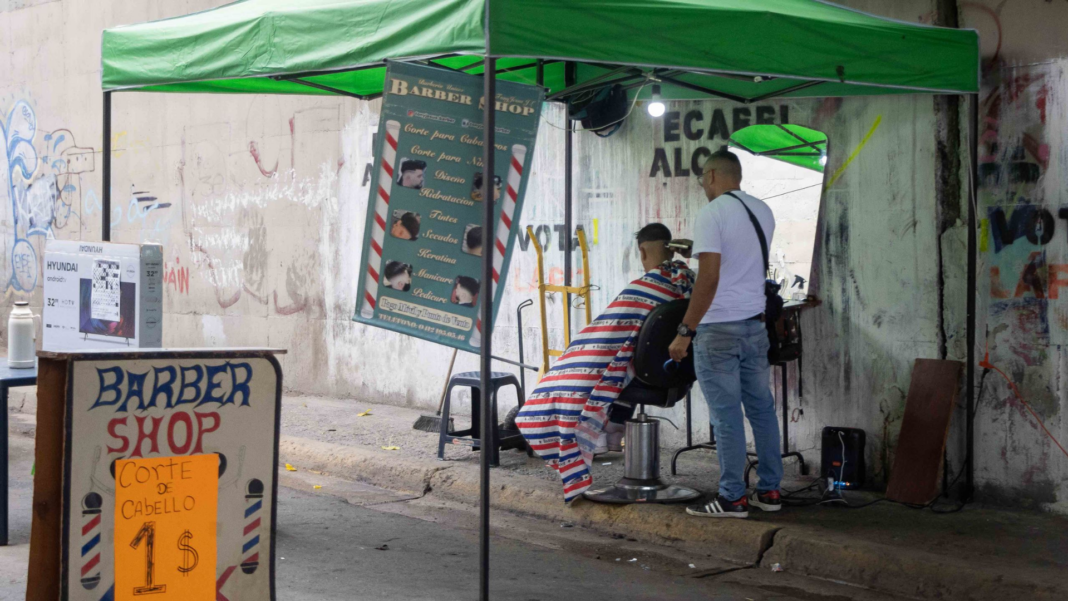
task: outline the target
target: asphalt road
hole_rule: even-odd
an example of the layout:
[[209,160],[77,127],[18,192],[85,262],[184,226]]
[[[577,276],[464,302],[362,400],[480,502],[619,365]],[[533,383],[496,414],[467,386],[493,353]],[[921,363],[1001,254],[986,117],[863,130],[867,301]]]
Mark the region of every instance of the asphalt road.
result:
[[[476,600],[478,596],[477,516],[466,508],[424,499],[406,499],[393,493],[308,472],[282,472],[277,535],[277,598],[284,601],[375,600]],[[567,598],[585,601],[640,600],[675,601],[701,599],[729,600],[890,601],[890,597],[793,575],[724,564],[708,557],[686,557],[678,550],[598,535],[566,524],[555,524],[500,514],[495,516],[492,543],[491,600],[544,601]],[[32,439],[26,435],[30,429],[13,423],[11,442],[11,546],[0,548],[0,601],[24,600],[30,526]]]

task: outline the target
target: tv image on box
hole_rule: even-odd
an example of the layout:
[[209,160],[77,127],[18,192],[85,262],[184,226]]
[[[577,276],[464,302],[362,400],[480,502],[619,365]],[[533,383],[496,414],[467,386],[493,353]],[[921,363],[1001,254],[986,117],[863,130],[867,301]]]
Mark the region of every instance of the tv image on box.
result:
[[97,335],[127,339],[134,338],[136,333],[136,284],[132,282],[120,282],[119,287],[117,314],[119,320],[101,319],[93,318],[93,287],[90,279],[82,278],[80,282],[79,309],[79,332],[89,335]]

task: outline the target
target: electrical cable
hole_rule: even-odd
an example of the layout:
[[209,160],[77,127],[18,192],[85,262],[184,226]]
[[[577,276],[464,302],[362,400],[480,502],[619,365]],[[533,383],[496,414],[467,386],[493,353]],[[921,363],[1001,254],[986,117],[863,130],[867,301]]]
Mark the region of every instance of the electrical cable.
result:
[[[600,125],[596,130],[600,130],[624,121],[631,115],[637,103],[640,94],[649,83],[650,79],[647,79],[637,91],[626,114],[621,118],[612,122]],[[544,123],[558,130],[567,131],[566,127],[557,126],[545,119]],[[574,133],[579,133],[589,131],[595,131],[588,129],[573,129]],[[565,114],[565,122],[571,118]]]
[[[928,509],[937,514],[948,514],[960,512],[971,500],[969,499],[948,510],[941,510],[934,508],[940,499],[939,497],[924,505],[911,504],[882,497],[859,505],[851,505],[847,502],[840,507],[847,509],[863,509],[879,503],[888,502],[903,506],[912,509]],[[824,479],[818,478],[805,487],[792,491],[784,491],[788,494],[783,495],[783,505],[791,507],[804,507],[825,504],[826,499],[819,497],[806,497],[794,498],[795,494],[805,492],[822,483]],[[985,380],[991,369],[984,368],[976,399],[976,410],[980,405],[985,387]],[[951,490],[959,481],[972,457],[968,457],[946,490]],[[840,480],[844,472],[845,456],[843,447],[843,469],[840,473]],[[844,444],[843,433],[839,432],[840,440]]]
[[1043,421],[1033,409],[1030,404],[1026,402],[1022,396],[1015,382],[1008,377],[1004,372],[992,364],[989,360],[989,354],[987,351],[986,355],[979,365],[985,369],[992,370],[1004,378],[1019,401],[1029,411],[1043,431],[1054,443],[1067,458],[1068,456],[1068,451],[1047,428]]
[[797,192],[819,186],[823,186],[822,182],[819,183],[792,190],[772,196],[761,198],[765,201]]

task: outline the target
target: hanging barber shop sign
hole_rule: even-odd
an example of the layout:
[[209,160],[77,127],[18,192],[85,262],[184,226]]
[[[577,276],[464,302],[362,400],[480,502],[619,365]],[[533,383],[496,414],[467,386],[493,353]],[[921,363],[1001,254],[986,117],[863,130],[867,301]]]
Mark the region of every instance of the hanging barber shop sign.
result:
[[[61,492],[62,515],[35,511],[31,544],[30,598],[90,601],[217,599],[231,601],[274,600],[274,536],[281,370],[272,350],[157,351],[53,353],[41,357],[38,423],[39,431],[54,423],[63,434],[62,445],[38,445],[34,506],[60,505],[48,491]],[[55,564],[49,540],[60,542]]]
[[[493,252],[493,315],[497,314],[515,241],[545,92],[540,87],[497,81],[495,163],[498,173],[486,174],[482,170],[483,134],[483,78],[424,66],[390,62],[388,66],[366,222],[356,309],[354,320],[459,348],[474,349],[480,344],[479,302],[482,252]],[[495,205],[494,232],[483,232],[483,180],[492,177]]]

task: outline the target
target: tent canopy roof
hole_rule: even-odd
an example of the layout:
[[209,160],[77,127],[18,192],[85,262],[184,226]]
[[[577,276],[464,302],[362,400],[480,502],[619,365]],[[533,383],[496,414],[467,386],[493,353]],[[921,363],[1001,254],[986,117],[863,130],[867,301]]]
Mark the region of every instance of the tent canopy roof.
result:
[[762,156],[786,162],[808,169],[822,173],[826,162],[827,146],[827,136],[822,132],[794,124],[760,124],[746,127],[734,132],[728,140],[728,145],[737,147],[757,156]]
[[484,24],[484,2],[490,2],[489,53],[498,59],[498,77],[534,84],[537,59],[544,59],[544,85],[555,95],[583,92],[582,86],[618,82],[639,92],[652,76],[661,82],[664,97],[687,98],[718,96],[746,102],[775,97],[870,95],[894,93],[976,93],[979,81],[978,35],[975,31],[941,28],[884,19],[817,0],[243,0],[214,9],[175,18],[104,30],[102,41],[102,81],[104,90],[134,89],[174,92],[338,94],[372,97],[382,92],[385,59],[419,61],[480,74],[487,48]]

